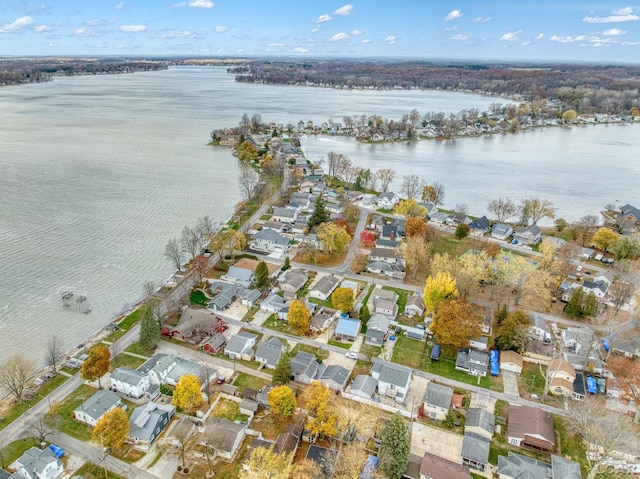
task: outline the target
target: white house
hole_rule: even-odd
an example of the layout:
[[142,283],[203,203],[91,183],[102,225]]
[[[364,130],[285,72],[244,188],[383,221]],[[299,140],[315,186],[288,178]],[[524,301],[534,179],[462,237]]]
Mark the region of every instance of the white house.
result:
[[252,247],[255,249],[271,252],[280,253],[285,253],[289,247],[289,238],[286,237],[272,230],[261,230],[253,236]]
[[339,278],[332,275],[325,275],[316,282],[309,292],[309,297],[325,301],[328,300],[333,292],[337,287],[339,283]]
[[499,223],[493,226],[491,232],[491,237],[501,240],[505,240],[513,234],[513,230],[511,226],[506,224]]
[[372,377],[378,381],[378,393],[384,395],[395,398],[396,402],[403,404],[407,394],[411,383],[411,369],[397,364],[375,359],[371,372]]
[[379,207],[386,209],[392,209],[400,200],[399,196],[392,192],[383,192],[378,198],[377,203]]
[[453,388],[430,381],[429,381],[426,388],[423,403],[423,413],[431,419],[441,421],[445,419],[449,411],[453,394]]
[[126,409],[126,406],[116,394],[109,390],[100,390],[93,395],[72,412],[74,419],[89,425],[95,427],[99,419],[106,413],[118,407]]
[[231,337],[224,350],[224,354],[232,359],[245,359],[244,356],[250,356],[249,359],[252,359],[253,355],[252,349],[256,344],[258,337],[257,335],[243,331]]
[[538,244],[541,240],[541,231],[539,227],[535,224],[528,227],[516,227],[514,234],[514,240],[519,243],[526,244]]
[[111,389],[125,395],[135,398],[141,398],[150,387],[150,383],[148,375],[142,372],[125,367],[118,367],[112,372],[110,377],[111,383]]
[[52,450],[48,447],[41,449],[32,447],[26,451],[13,463],[9,467],[17,471],[13,474],[0,477],[9,477],[19,479],[54,479],[60,476],[64,471],[64,465]]
[[543,341],[550,342],[550,335],[548,327],[544,318],[536,314],[532,314],[530,317],[531,325],[528,333],[531,338],[539,341]]
[[421,295],[417,293],[415,293],[408,298],[405,306],[404,315],[409,317],[418,316],[423,316],[425,309],[424,301]]

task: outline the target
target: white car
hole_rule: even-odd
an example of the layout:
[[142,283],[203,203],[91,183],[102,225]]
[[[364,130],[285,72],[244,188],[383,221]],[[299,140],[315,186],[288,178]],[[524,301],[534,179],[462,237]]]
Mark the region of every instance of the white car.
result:
[[345,353],[346,357],[353,359],[357,359],[359,358],[359,354],[357,352],[349,351]]

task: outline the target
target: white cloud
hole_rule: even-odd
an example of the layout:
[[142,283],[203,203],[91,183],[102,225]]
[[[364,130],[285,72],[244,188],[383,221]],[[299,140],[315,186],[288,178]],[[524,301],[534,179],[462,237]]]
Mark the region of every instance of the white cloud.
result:
[[168,34],[169,39],[170,38],[195,38],[196,34],[194,32],[188,31],[173,31]]
[[583,18],[583,22],[588,23],[611,23],[622,22],[635,21],[640,20],[640,16],[633,13],[633,9],[630,7],[626,7],[621,9],[613,10],[610,15],[602,17],[598,16],[586,16]]
[[602,35],[607,36],[619,36],[627,34],[627,31],[616,28],[611,28],[613,29],[609,29],[602,31]]
[[351,35],[356,36],[360,35],[363,33],[359,30],[356,29],[351,32]]
[[223,33],[229,30],[227,25],[219,25],[215,27],[215,31],[218,33]]
[[544,33],[542,33],[538,34],[535,38],[535,40],[543,40],[545,37]]
[[84,27],[76,29],[73,32],[74,35],[79,36],[93,36],[97,34],[90,28]]
[[385,41],[389,44],[394,44],[396,40],[396,37],[392,35],[385,37]]
[[550,37],[550,40],[555,42],[562,43],[573,43],[583,41],[587,39],[587,35],[582,35],[574,37],[572,36],[560,36],[554,35]]
[[482,23],[489,22],[491,19],[491,17],[477,17],[473,19],[474,24],[475,23]]
[[122,10],[126,8],[126,3],[124,2],[120,2],[114,6],[114,9],[118,10]]
[[324,15],[320,15],[315,21],[314,19],[314,23],[323,23],[329,21],[333,19],[334,18],[327,14],[322,14]]
[[451,40],[459,41],[463,41],[468,39],[468,36],[463,34],[457,34],[459,35],[454,35],[448,38]]
[[187,3],[185,2],[181,2],[170,5],[170,8],[183,8],[187,6]]
[[301,47],[297,47],[293,49],[294,54],[295,53],[307,53],[309,50],[305,48]]
[[451,27],[446,27],[445,26],[444,31],[451,32],[455,32],[460,30],[460,27],[458,26],[449,26]]
[[500,39],[500,41],[517,41],[519,40],[518,35],[523,32],[521,31],[523,30],[517,30],[519,31],[509,32],[504,34]]
[[461,11],[462,10],[454,9],[456,10],[452,10],[444,19],[445,22],[453,21],[454,20],[461,17],[463,15]]
[[311,31],[311,33],[316,33],[320,31],[320,28],[318,27],[314,27]]
[[636,41],[625,41],[621,42],[621,45],[626,46],[635,46],[640,45],[640,42]]
[[331,12],[334,14],[332,15],[345,16],[350,15],[353,11],[353,5],[349,4],[347,4]]
[[266,46],[270,47],[283,47],[286,45],[283,43],[271,43]]
[[346,39],[350,38],[349,37],[349,35],[343,32],[335,34],[329,38],[329,41],[338,41]]
[[92,19],[84,22],[84,25],[89,26],[102,26],[111,24],[115,23],[115,20],[111,19]]
[[29,27],[34,23],[34,19],[29,16],[24,16],[18,18],[11,23],[7,23],[0,27],[0,32],[6,33],[19,31]]
[[202,8],[209,9],[214,8],[215,4],[208,0],[192,0],[188,2],[182,2],[176,3],[171,5],[170,8],[185,8],[183,7]]
[[370,40],[368,39],[364,39],[359,43],[366,44],[370,43]]
[[521,43],[521,46],[528,46],[532,43],[529,41],[525,41]]
[[44,32],[51,31],[52,29],[50,26],[46,25],[39,25],[35,27],[34,26],[34,31],[40,33],[40,32]]
[[122,25],[119,29],[121,32],[132,33],[142,32],[147,30],[147,27],[144,25]]

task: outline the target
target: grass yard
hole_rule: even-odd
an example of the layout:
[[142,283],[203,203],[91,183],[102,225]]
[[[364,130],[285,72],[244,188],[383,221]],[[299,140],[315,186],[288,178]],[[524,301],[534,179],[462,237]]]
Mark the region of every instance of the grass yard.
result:
[[[86,479],[101,479],[105,477],[105,472],[103,468],[94,464],[90,462],[86,462],[81,468],[75,471],[75,475],[82,477]],[[107,479],[124,479],[123,477],[116,474],[110,471],[107,471]]]
[[329,352],[320,348],[300,343],[297,343],[290,353],[291,357],[293,357],[300,351],[306,352],[312,354],[321,359],[325,359],[329,357]]
[[350,349],[353,344],[352,342],[343,342],[330,339],[329,341],[328,339],[328,344],[334,346],[345,349]]
[[561,457],[570,457],[574,460],[580,463],[583,478],[588,476],[588,463],[586,457],[586,449],[583,442],[576,434],[571,431],[567,422],[567,419],[552,415],[557,436],[559,440],[561,451],[557,452]]
[[46,396],[65,382],[68,378],[67,376],[59,374],[54,378],[41,386],[38,391],[38,393],[35,398],[30,401],[26,401],[21,404],[15,404],[4,413],[4,417],[0,424],[0,430],[3,429],[29,409],[32,406],[38,403]]
[[211,416],[218,418],[225,418],[231,421],[248,421],[248,416],[240,413],[240,408],[238,403],[225,399],[221,399],[216,406],[212,412]]
[[35,437],[27,437],[12,442],[8,444],[2,448],[2,455],[3,465],[7,465],[12,463],[16,460],[25,452],[32,447],[37,447],[37,443],[38,439]]
[[391,361],[413,368],[420,369],[424,369],[424,364],[422,364],[426,356],[428,361],[428,351],[427,343],[408,338],[403,334],[396,336],[396,341],[393,349]]
[[275,440],[279,434],[286,432],[287,428],[295,421],[294,417],[284,418],[274,413],[267,411],[265,411],[255,416],[251,424],[251,428],[262,433],[265,438]]
[[[118,367],[127,367],[135,370],[147,360],[125,353],[121,353],[111,362],[110,371]],[[148,351],[145,355],[149,355]],[[129,350],[129,348],[126,349]]]
[[[141,355],[147,357],[151,357],[153,354],[153,350],[149,350],[145,348],[142,347],[138,341],[134,342],[133,342],[130,346],[125,349],[125,351],[133,354]],[[140,364],[145,361],[144,359]]]
[[83,384],[70,394],[60,405],[58,413],[60,417],[59,427],[60,431],[82,441],[90,441],[92,428],[84,423],[78,422],[73,419],[73,411],[78,408],[81,404],[98,391],[87,385]]
[[240,372],[236,378],[233,384],[235,386],[241,391],[247,388],[255,390],[260,390],[261,388],[269,383],[267,380],[260,378],[241,372]]
[[330,299],[328,300],[322,300],[315,298],[306,298],[309,302],[315,304],[319,306],[326,307],[331,309],[335,309]]
[[118,323],[119,329],[114,331],[105,338],[105,341],[110,342],[114,342],[121,337],[133,326],[139,321],[142,313],[143,308],[139,307],[134,310],[127,316]]
[[398,314],[402,314],[404,311],[409,293],[409,291],[401,289],[388,286],[383,286],[382,290],[386,290],[395,291],[398,295],[398,299],[397,303],[398,307]]
[[468,240],[459,240],[453,237],[447,236],[443,236],[439,234],[436,238],[433,243],[433,254],[437,253],[442,254],[448,253],[454,257],[458,257],[469,249]]
[[206,308],[208,304],[211,299],[200,289],[195,289],[190,295],[190,303],[201,306]]
[[273,314],[263,323],[263,327],[276,331],[293,335],[300,336],[302,335],[293,330],[286,321],[279,320],[275,314]]
[[535,394],[540,398],[542,398],[544,392],[545,378],[540,372],[538,365],[525,362],[524,365],[523,370],[519,378],[519,387],[523,397],[528,398],[531,394]]

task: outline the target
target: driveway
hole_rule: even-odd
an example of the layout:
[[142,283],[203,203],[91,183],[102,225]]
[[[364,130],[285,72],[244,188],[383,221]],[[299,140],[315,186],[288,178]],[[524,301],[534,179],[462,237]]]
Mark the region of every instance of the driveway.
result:
[[502,371],[503,381],[504,393],[510,396],[519,397],[520,395],[518,386],[516,373],[509,371]]

